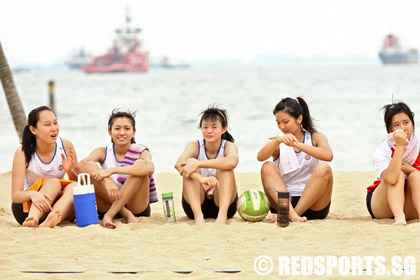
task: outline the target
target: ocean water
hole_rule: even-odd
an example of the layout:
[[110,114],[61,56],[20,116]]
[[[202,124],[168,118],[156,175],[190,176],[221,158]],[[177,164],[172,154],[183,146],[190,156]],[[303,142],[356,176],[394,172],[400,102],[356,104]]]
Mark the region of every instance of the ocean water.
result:
[[[48,104],[48,81],[54,80],[56,84],[56,107],[60,128],[60,135],[71,140],[75,146],[79,160],[88,155],[94,148],[107,145],[110,141],[107,131],[108,117],[113,108],[137,110],[137,128],[136,141],[149,146],[157,172],[175,172],[174,163],[188,142],[202,137],[198,127],[199,113],[210,104],[218,104],[227,110],[230,123],[229,129],[238,147],[240,161],[236,171],[258,172],[262,164],[255,159],[259,149],[267,142],[269,137],[279,133],[272,111],[274,107],[282,98],[302,96],[306,99],[318,130],[326,134],[334,153],[334,158],[331,164],[334,170],[373,170],[373,150],[386,136],[381,107],[391,102],[392,98],[406,102],[417,115],[416,122],[420,122],[420,67],[411,65],[385,66],[378,64],[360,65],[312,65],[207,67],[184,69],[153,69],[147,73],[87,74],[76,70],[36,70],[26,73],[15,74],[14,79],[27,114],[35,107]],[[19,143],[4,95],[1,96],[0,107],[1,144],[0,149],[0,174],[11,170],[14,153]]]

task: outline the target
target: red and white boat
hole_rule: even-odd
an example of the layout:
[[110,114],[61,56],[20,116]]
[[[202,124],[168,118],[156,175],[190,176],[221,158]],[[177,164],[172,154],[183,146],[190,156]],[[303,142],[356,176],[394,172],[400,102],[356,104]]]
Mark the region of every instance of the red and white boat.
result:
[[142,31],[138,28],[130,28],[131,17],[127,13],[126,18],[126,28],[115,30],[116,38],[112,47],[106,54],[100,56],[94,57],[93,62],[82,66],[82,70],[88,73],[104,73],[127,72],[146,72],[149,68],[149,52],[141,50],[141,42],[138,38],[138,34]]

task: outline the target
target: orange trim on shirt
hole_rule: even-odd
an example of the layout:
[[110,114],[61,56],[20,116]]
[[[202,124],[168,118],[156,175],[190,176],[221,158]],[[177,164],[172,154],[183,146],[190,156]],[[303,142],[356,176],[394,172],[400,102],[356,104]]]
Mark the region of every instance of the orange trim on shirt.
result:
[[[38,179],[26,190],[29,191],[38,191],[42,188],[43,182],[52,178],[43,178],[43,177]],[[57,179],[60,181],[61,185],[61,190],[63,190],[68,184],[76,182],[76,181],[60,179]],[[31,200],[30,200],[23,203],[23,211],[24,213],[28,213],[32,203]]]

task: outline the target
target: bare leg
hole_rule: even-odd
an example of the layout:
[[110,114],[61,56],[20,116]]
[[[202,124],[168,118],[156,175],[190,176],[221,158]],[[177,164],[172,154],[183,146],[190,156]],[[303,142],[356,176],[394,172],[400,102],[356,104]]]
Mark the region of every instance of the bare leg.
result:
[[231,203],[235,200],[236,196],[236,186],[234,174],[233,170],[221,171],[223,170],[217,170],[217,178],[219,182],[219,188],[215,190],[214,195],[214,199],[215,203],[219,208],[218,216],[215,223],[220,224],[226,224],[227,220],[227,215],[228,209]]
[[[137,214],[143,212],[148,207],[149,203],[149,192],[150,188],[149,187],[150,181],[148,175],[142,177],[143,179],[140,186],[137,190],[131,197],[131,198],[127,203],[127,208],[124,208],[120,213],[128,223],[138,223],[138,218],[133,215],[133,212]],[[123,187],[121,190],[123,194],[125,191],[125,187]],[[127,211],[123,210],[127,209]]]
[[[58,179],[52,178],[43,182],[42,187],[39,191],[40,192],[48,195],[54,200],[58,195],[61,190],[61,184]],[[46,212],[41,212],[38,208],[32,205],[29,211],[28,216],[22,226],[29,227],[37,227],[38,225],[38,221],[46,216]],[[51,200],[50,204],[54,202],[52,201]]]
[[[112,220],[118,212],[120,212],[125,206],[133,197],[134,194],[139,191],[142,187],[143,189],[148,188],[148,175],[140,177],[132,176],[130,175],[125,182],[121,190],[121,199],[112,202],[111,206],[104,216],[103,225],[108,228],[115,228],[115,226],[112,222]],[[146,205],[143,210],[147,207],[148,201],[148,195]],[[142,207],[141,205],[137,207]]]
[[371,205],[373,214],[377,218],[392,218],[394,215],[394,225],[407,225],[407,224],[404,212],[404,208],[405,196],[404,192],[405,178],[405,174],[401,172],[398,180],[395,185],[390,185],[383,180],[375,190],[372,196]]
[[314,211],[318,211],[323,209],[330,203],[331,199],[333,183],[333,176],[332,171],[329,165],[325,162],[321,162],[316,165],[310,178],[307,183],[300,199],[298,203],[295,208],[295,210],[298,215],[302,215],[306,210],[310,209]]
[[74,183],[67,185],[62,192],[61,197],[57,200],[53,206],[53,210],[58,210],[61,212],[62,220],[69,219],[69,220],[73,219],[75,214],[74,210],[73,187],[78,184],[77,183]]
[[[102,212],[107,212],[114,201],[110,198],[106,189],[105,184],[103,181],[98,181],[91,178],[91,180],[95,188],[95,192],[98,210]],[[129,211],[130,212],[127,208],[123,207],[119,213],[127,220],[130,215]],[[89,162],[90,167],[93,169],[100,170],[99,166],[95,163],[91,162]],[[84,169],[79,167],[78,170],[80,173],[85,172],[85,170]],[[131,216],[130,219],[131,221]]]
[[204,190],[199,182],[192,179],[186,178],[184,176],[183,181],[183,196],[190,206],[194,214],[194,218],[195,224],[202,224],[205,222],[203,216],[202,210],[201,209],[201,205],[204,201],[204,197],[205,195]]
[[418,219],[420,216],[420,171],[416,171],[409,174],[406,183],[405,201],[404,208],[404,212],[407,220],[414,219]]
[[[272,208],[277,209],[278,193],[274,191],[270,191],[267,189],[272,188],[278,191],[288,191],[281,177],[279,170],[273,162],[265,162],[261,169],[261,176],[262,182],[264,189],[266,195]],[[289,205],[289,217],[290,221],[295,222],[304,222],[307,220],[306,217],[301,217],[298,215],[290,202]],[[271,219],[271,215],[269,218]]]

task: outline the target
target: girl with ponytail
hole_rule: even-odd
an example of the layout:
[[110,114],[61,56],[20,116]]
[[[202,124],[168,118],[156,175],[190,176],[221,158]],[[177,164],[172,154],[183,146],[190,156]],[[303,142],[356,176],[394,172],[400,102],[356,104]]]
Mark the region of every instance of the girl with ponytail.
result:
[[57,224],[66,219],[72,220],[74,216],[72,186],[75,182],[63,179],[66,172],[70,180],[76,180],[76,176],[73,174],[72,170],[77,162],[77,158],[72,143],[68,140],[59,137],[59,126],[55,115],[49,107],[42,106],[32,110],[28,116],[28,123],[25,127],[22,139],[22,145],[15,152],[12,171],[12,211],[17,222],[23,226],[32,227],[47,227],[53,227]]
[[[269,137],[270,141],[260,150],[257,157],[260,162],[272,157],[274,161],[268,161],[263,164],[261,171],[261,177],[265,193],[269,200],[271,213],[276,213],[277,205],[277,191],[289,191],[291,198],[289,206],[289,219],[293,222],[303,222],[309,219],[324,219],[328,215],[332,193],[333,179],[331,167],[326,162],[330,162],[333,158],[333,153],[324,134],[316,130],[307,104],[302,97],[295,98],[284,98],[276,105],[273,111],[278,127],[283,133],[279,136]],[[272,214],[269,217],[276,222],[276,215]]]
[[234,174],[234,169],[238,163],[238,150],[234,142],[232,135],[227,131],[228,127],[228,118],[225,110],[213,106],[211,106],[201,113],[202,117],[199,123],[199,127],[202,131],[203,139],[190,142],[185,149],[176,162],[175,167],[183,178],[183,189],[182,204],[184,211],[190,219],[194,219],[196,225],[203,223],[205,218],[215,218],[217,223],[226,224],[228,218],[232,218],[236,212],[236,204],[238,197]]

